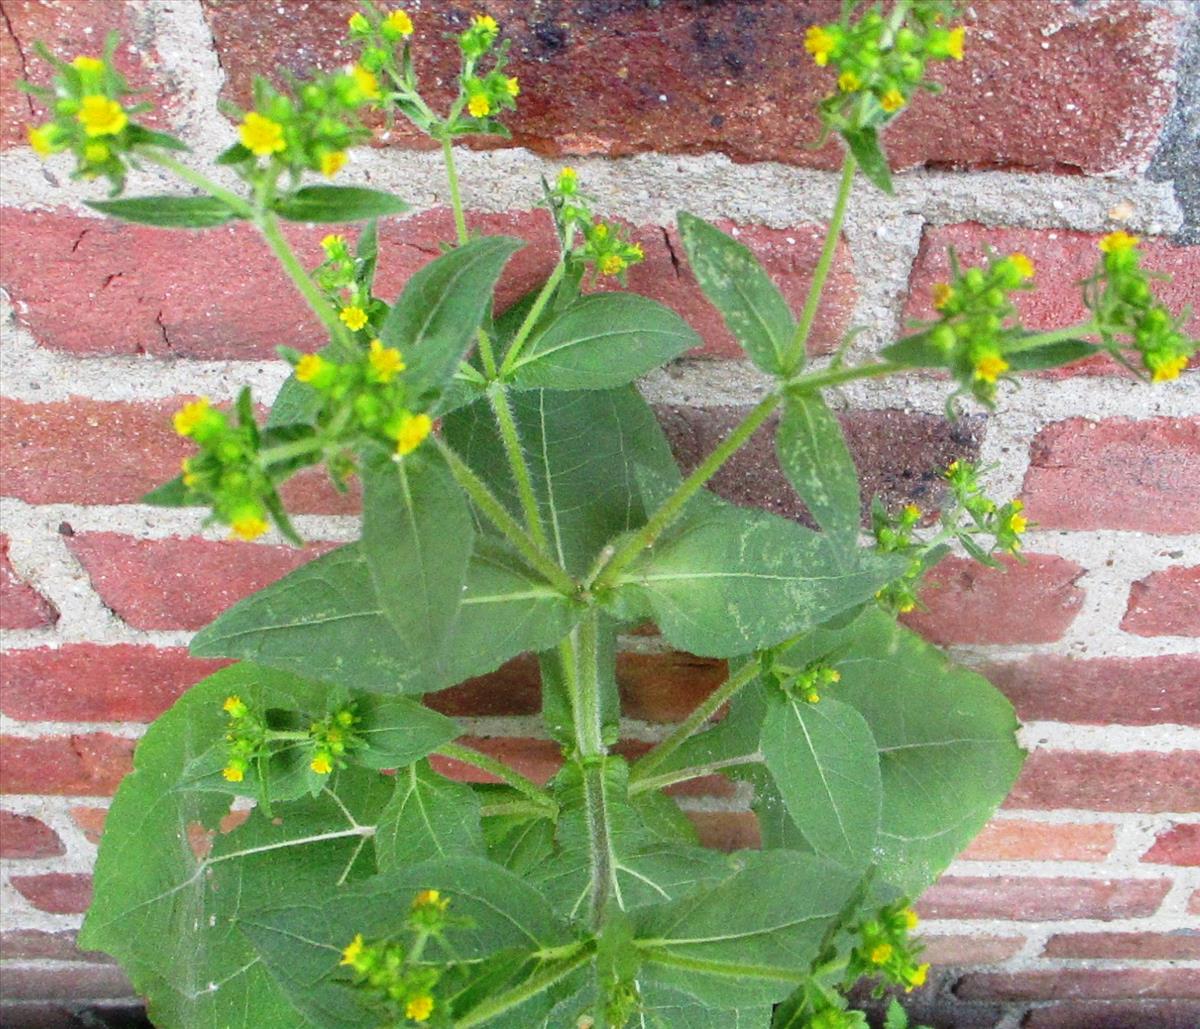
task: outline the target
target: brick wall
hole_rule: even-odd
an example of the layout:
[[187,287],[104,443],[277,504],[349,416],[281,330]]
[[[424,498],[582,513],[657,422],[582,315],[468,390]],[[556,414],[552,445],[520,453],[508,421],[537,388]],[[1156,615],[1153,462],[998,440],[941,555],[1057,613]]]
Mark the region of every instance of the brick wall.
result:
[[[68,57],[120,28],[122,66],[163,101],[160,118],[208,155],[232,139],[215,100],[242,97],[255,68],[333,66],[348,4],[326,0],[0,0],[3,132],[3,424],[0,581],[5,648],[0,713],[4,738],[0,834],[4,1017],[11,1025],[73,1025],[69,1010],[117,1011],[132,1001],[118,969],[73,947],[104,812],[143,726],[216,664],[187,656],[189,635],[232,602],[321,551],[221,541],[188,512],[139,507],[138,495],[175,472],[182,449],[168,422],[181,397],[201,392],[226,401],[247,381],[266,399],[285,376],[274,345],[314,346],[320,333],[261,248],[241,228],[175,235],[97,220],[57,162],[44,169],[19,143],[33,105],[12,88],[39,37]],[[913,999],[936,1025],[1027,1027],[1193,1026],[1200,1018],[1200,373],[1149,389],[1102,360],[1026,381],[991,415],[944,421],[945,383],[920,378],[854,385],[836,401],[869,487],[892,502],[938,503],[936,470],[957,455],[983,460],[992,492],[1023,496],[1033,521],[1025,561],[998,574],[952,559],[939,568],[914,626],[993,679],[1016,703],[1030,760],[1005,808],[921,904],[937,981]],[[804,291],[835,188],[836,148],[812,149],[811,103],[826,86],[798,45],[805,26],[835,10],[835,0],[758,0],[754,2],[495,0],[487,6],[506,24],[524,90],[512,148],[464,153],[461,165],[473,227],[528,237],[501,290],[511,298],[548,268],[549,227],[535,210],[537,180],[568,156],[607,211],[628,221],[648,252],[631,285],[679,309],[704,334],[704,348],[643,384],[685,464],[699,459],[763,386],[677,263],[672,217],[679,206],[725,222],[758,252],[793,301]],[[1097,235],[1119,225],[1149,237],[1149,264],[1176,276],[1170,300],[1200,306],[1200,177],[1195,133],[1200,41],[1195,5],[1152,0],[974,0],[967,63],[945,70],[946,97],[916,104],[888,141],[900,174],[895,199],[859,189],[813,346],[825,353],[850,324],[865,326],[855,350],[869,355],[923,306],[948,244],[975,255],[988,243],[1025,250],[1038,264],[1040,290],[1024,298],[1031,324],[1063,325],[1080,313],[1073,283],[1092,262]],[[383,230],[385,294],[430,257],[451,229],[437,157],[399,128],[382,147],[356,154],[345,178],[396,189],[416,210]],[[550,773],[554,748],[537,740],[535,671],[522,661],[435,698],[484,742],[540,778]],[[645,745],[721,679],[722,667],[626,638],[620,667],[630,750]],[[709,843],[729,848],[753,843],[757,831],[743,791],[704,781],[680,798]],[[763,438],[732,462],[716,482],[724,494],[794,514],[797,508]],[[301,533],[326,545],[355,535],[354,506],[309,477],[288,487]],[[453,60],[440,36],[470,5],[423,0],[417,44],[430,78]],[[314,261],[315,230],[293,233]],[[163,187],[145,175],[132,191]]]

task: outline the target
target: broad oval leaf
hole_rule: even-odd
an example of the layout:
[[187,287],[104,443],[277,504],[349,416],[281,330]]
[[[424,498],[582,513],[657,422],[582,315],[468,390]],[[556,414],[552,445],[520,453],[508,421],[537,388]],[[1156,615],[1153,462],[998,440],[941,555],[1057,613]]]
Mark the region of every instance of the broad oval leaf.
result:
[[838,420],[819,393],[790,393],[785,398],[783,413],[776,434],[776,448],[781,468],[819,526],[846,549],[855,547],[860,523],[861,503],[857,471]]
[[695,331],[672,310],[648,298],[627,293],[602,293],[585,296],[555,316],[525,344],[513,366],[512,381],[519,387],[572,390],[606,389],[624,385],[702,343]]
[[447,779],[433,771],[427,761],[422,760],[400,770],[396,777],[396,791],[380,814],[374,841],[378,866],[384,872],[399,870],[433,857],[447,858],[471,855],[484,856],[484,843],[480,821],[480,803],[470,786]]
[[273,208],[279,216],[290,221],[322,223],[338,223],[372,219],[406,212],[410,207],[405,201],[387,192],[355,186],[312,185],[277,199]]
[[681,238],[692,270],[706,296],[722,315],[726,325],[758,368],[772,375],[784,374],[795,331],[795,322],[786,300],[749,249],[709,223],[691,214],[679,212],[678,222]]
[[125,221],[165,228],[208,228],[218,226],[242,217],[223,201],[207,196],[190,197],[165,195],[138,197],[101,201],[87,201],[87,206],[108,215]]

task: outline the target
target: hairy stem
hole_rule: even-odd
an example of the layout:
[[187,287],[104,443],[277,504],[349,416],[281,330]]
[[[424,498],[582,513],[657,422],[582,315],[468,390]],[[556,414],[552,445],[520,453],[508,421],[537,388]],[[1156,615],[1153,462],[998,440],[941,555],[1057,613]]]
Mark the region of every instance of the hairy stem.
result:
[[1094,319],[1076,325],[1062,329],[1034,334],[1005,345],[1004,353],[1014,353],[1039,347],[1058,342],[1080,338],[1097,333],[1100,329]]
[[631,797],[645,793],[663,789],[675,784],[706,776],[725,769],[737,767],[761,761],[761,756],[756,752],[678,769],[640,779],[630,785],[629,793]]
[[472,748],[455,743],[448,743],[437,749],[437,753],[445,757],[470,765],[495,776],[536,803],[543,811],[548,809],[552,810],[557,806],[549,794],[537,784],[503,762]]
[[515,366],[521,350],[562,278],[565,272],[565,262],[560,260],[546,281],[518,330],[501,364],[500,373],[503,376],[511,372]]
[[472,1029],[519,1005],[529,999],[545,991],[591,959],[593,948],[592,944],[578,944],[575,953],[564,959],[545,966],[520,985],[484,1000],[454,1022],[454,1029]]
[[452,138],[447,134],[442,140],[442,150],[452,206],[458,243],[463,244],[467,242],[469,238],[460,191],[459,182],[452,146]]
[[511,470],[529,534],[542,552],[549,555],[549,546],[536,496],[533,489],[530,470],[522,447],[507,391],[500,383],[493,383],[488,387],[487,396],[499,428],[502,442]]

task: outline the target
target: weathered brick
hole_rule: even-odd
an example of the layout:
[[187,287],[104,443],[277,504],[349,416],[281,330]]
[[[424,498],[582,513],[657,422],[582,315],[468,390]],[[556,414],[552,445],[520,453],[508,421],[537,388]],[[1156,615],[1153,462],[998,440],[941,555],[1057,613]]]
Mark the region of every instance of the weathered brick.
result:
[[1042,428],[1032,445],[1023,491],[1029,519],[1044,528],[1083,530],[1106,529],[1161,533],[1192,533],[1200,524],[1200,418],[1107,419],[1099,422],[1076,417]]
[[[1100,235],[1060,229],[995,228],[973,223],[926,227],[914,267],[905,317],[926,320],[935,316],[930,299],[931,286],[950,277],[948,250],[952,247],[963,265],[982,263],[991,249],[1003,253],[1022,252],[1034,262],[1036,268],[1035,289],[1013,295],[1025,326],[1040,330],[1064,328],[1089,318],[1078,283],[1092,274],[1100,256],[1097,247]],[[1200,310],[1200,248],[1175,246],[1164,240],[1152,239],[1142,241],[1143,265],[1150,270],[1172,276],[1172,281],[1155,283],[1156,293],[1171,311],[1179,312],[1188,306]],[[1122,371],[1121,366],[1105,355],[1087,359],[1050,374],[1102,374]]]
[[132,753],[135,741],[103,733],[90,733],[32,738],[9,736],[0,737],[0,794],[112,795],[123,776],[132,768]]
[[1038,750],[1029,756],[1016,783],[1004,805],[1009,808],[1051,810],[1066,808],[1105,811],[1156,812],[1187,812],[1200,810],[1200,761],[1195,753],[1186,751],[1107,753],[1079,751],[1061,752]]
[[[963,419],[953,424],[937,416],[914,414],[897,410],[852,411],[841,416],[843,429],[860,473],[866,518],[871,497],[877,495],[893,510],[911,501],[929,510],[937,507],[945,493],[939,472],[956,458],[971,459],[977,456],[983,430],[982,419]],[[775,420],[770,421],[713,477],[711,487],[732,502],[760,507],[792,518],[805,518],[805,509],[778,465],[774,448]],[[684,472],[692,471],[744,416],[749,408],[729,406],[699,408],[665,405],[656,408],[658,416]]]
[[1045,957],[1076,959],[1109,959],[1142,961],[1155,960],[1200,960],[1200,929],[1182,929],[1173,931],[1153,932],[1100,932],[1056,933],[1048,939],[1043,952]]
[[987,919],[992,918],[1031,921],[1083,918],[1107,921],[1153,915],[1172,884],[1169,879],[1137,880],[1000,876],[976,877],[952,875],[943,877],[923,895],[916,909],[923,918]]
[[1200,822],[1176,823],[1157,835],[1154,843],[1141,858],[1142,862],[1170,865],[1195,867],[1200,866]]
[[1154,725],[1164,723],[1200,725],[1200,655],[1165,655],[1148,658],[1113,658],[1081,659],[1047,654],[1016,662],[989,664],[982,672],[1010,698],[1022,720],[1044,720],[1091,724]]
[[6,960],[19,959],[46,959],[60,961],[85,961],[96,964],[111,963],[112,959],[99,952],[83,952],[76,947],[76,934],[72,931],[51,931],[23,928],[16,928],[0,933],[0,957]]
[[1069,824],[1011,819],[990,822],[959,857],[964,860],[1005,861],[1101,861],[1111,852],[1115,842],[1115,828],[1112,824],[1095,823]]
[[1122,630],[1141,636],[1200,636],[1200,565],[1189,567],[1176,566],[1156,572],[1132,584],[1126,613],[1120,625]]
[[725,852],[747,849],[758,849],[762,844],[756,816],[752,812],[740,811],[687,811],[686,815],[696,828],[701,845]]
[[1200,888],[1191,894],[1188,903],[1188,909],[1189,913],[1200,914]]
[[919,932],[919,939],[924,948],[920,959],[936,967],[996,964],[1008,960],[1016,955],[1024,945],[1026,939],[1021,936],[997,935],[969,936]]
[[92,895],[92,877],[88,874],[51,872],[33,875],[12,875],[9,882],[31,904],[40,910],[55,914],[74,914],[84,912],[90,904]]
[[[814,66],[802,49],[805,28],[838,17],[836,0],[769,0],[751,5],[562,4],[548,9],[517,0],[496,0],[488,6],[513,41],[511,69],[523,82],[519,111],[507,119],[516,144],[551,154],[722,151],[737,160],[774,160],[827,168],[838,161],[837,148],[809,149],[819,133],[815,103],[832,88],[833,75]],[[897,168],[925,165],[1100,171],[1138,167],[1147,161],[1172,98],[1159,82],[1178,47],[1177,19],[1166,10],[1124,2],[1099,11],[1061,7],[1047,0],[993,0],[971,8],[966,61],[930,69],[949,89],[942,97],[917,96],[910,111],[888,135],[888,149]],[[254,8],[229,0],[203,0],[234,100],[245,103],[252,75],[280,64],[299,72],[340,66],[353,56],[339,44],[353,3],[285,1]],[[435,106],[447,106],[459,59],[445,33],[461,31],[470,9],[451,5],[421,12],[415,42],[419,71]],[[429,146],[403,124],[393,136],[400,144]],[[1054,104],[1034,102],[1051,95]]]
[[42,628],[55,624],[59,616],[54,606],[35,589],[19,577],[13,568],[8,556],[10,544],[8,536],[0,534],[0,628],[7,630]]
[[1063,557],[1030,553],[1021,559],[1001,558],[1003,568],[991,569],[965,558],[950,557],[942,561],[928,576],[920,597],[925,609],[904,616],[903,622],[937,644],[972,643],[1006,644],[1054,642],[1063,636],[1079,612],[1085,593],[1075,584],[1086,569]]
[[1071,968],[1050,970],[1035,970],[1007,973],[970,973],[960,979],[955,988],[956,996],[964,1000],[1036,1001],[1051,997],[1057,999],[1102,999],[1149,998],[1182,999],[1200,998],[1200,980],[1191,969],[1149,968],[1087,969]]
[[200,629],[233,604],[272,583],[317,556],[334,548],[332,544],[309,544],[302,548],[188,538],[137,539],[115,533],[82,533],[69,538],[68,545],[87,572],[102,601],[129,625],[141,629]]
[[57,833],[49,826],[35,817],[0,809],[0,858],[47,858],[65,854],[65,848]]
[[1141,999],[1133,1001],[1100,1002],[1084,1001],[1051,1004],[1033,1008],[1022,1022],[1023,1029],[1136,1029],[1194,1029],[1200,1022],[1200,1004],[1186,1001],[1158,1001]]
[[70,816],[91,844],[98,845],[101,837],[108,809],[103,807],[85,806],[74,806],[69,809]]
[[134,997],[134,991],[125,974],[115,965],[74,963],[68,968],[49,966],[28,966],[18,965],[6,968],[4,976],[6,1001],[32,1000],[67,999],[72,1001],[120,999]]
[[54,648],[39,648],[9,652],[0,673],[0,710],[10,717],[26,720],[70,721],[151,721],[169,707],[191,684],[229,663],[191,659],[184,648],[158,648],[147,645],[118,644],[109,646],[84,643]]

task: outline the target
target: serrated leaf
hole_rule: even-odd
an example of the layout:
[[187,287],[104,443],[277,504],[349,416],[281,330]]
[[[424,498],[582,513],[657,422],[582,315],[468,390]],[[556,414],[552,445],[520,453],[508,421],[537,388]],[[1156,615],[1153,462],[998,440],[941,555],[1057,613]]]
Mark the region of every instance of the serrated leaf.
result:
[[396,792],[380,814],[374,840],[377,862],[381,871],[395,871],[434,857],[448,858],[475,854],[481,857],[485,854],[478,798],[469,786],[445,778],[432,770],[427,761],[419,761],[398,772]]
[[340,223],[371,219],[405,213],[410,205],[388,192],[353,186],[313,185],[305,187],[277,199],[273,209],[280,217],[290,221],[320,223]]
[[776,434],[776,448],[781,468],[819,526],[843,547],[854,548],[859,530],[861,502],[856,468],[838,420],[819,393],[790,393],[785,398],[783,412]]
[[100,212],[125,221],[165,228],[211,228],[237,219],[241,216],[222,201],[215,198],[202,196],[194,197],[163,195],[86,202],[88,206]]
[[692,270],[706,296],[722,315],[726,325],[758,368],[771,375],[784,374],[795,329],[795,322],[786,300],[749,249],[704,220],[681,211],[678,216],[680,235]]
[[866,127],[856,130],[847,130],[842,132],[843,138],[865,176],[878,188],[889,195],[893,193],[893,189],[889,164],[875,128]]
[[626,384],[702,343],[699,337],[675,312],[648,298],[626,293],[602,293],[586,296],[556,315],[525,344],[513,366],[512,382],[523,388],[572,389],[608,389]]

